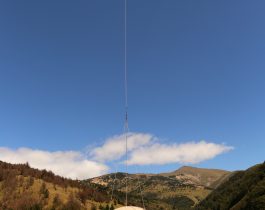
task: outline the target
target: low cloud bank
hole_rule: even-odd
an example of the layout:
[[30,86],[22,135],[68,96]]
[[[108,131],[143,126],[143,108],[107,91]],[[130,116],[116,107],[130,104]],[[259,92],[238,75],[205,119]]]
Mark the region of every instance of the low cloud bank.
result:
[[91,177],[98,176],[108,172],[108,167],[104,164],[89,160],[88,161],[82,153],[74,151],[62,151],[52,152],[39,150],[35,150],[27,148],[11,149],[3,147],[0,147],[0,160],[10,163],[24,163],[28,162],[31,167],[41,169],[51,170],[56,174],[65,177],[74,179],[78,178],[79,179],[85,179]]
[[[117,135],[107,139],[103,144],[88,151],[88,156],[81,152],[75,151],[59,151],[53,152],[26,148],[12,149],[4,147],[0,147],[0,160],[11,163],[24,163],[28,162],[34,168],[50,170],[56,174],[65,177],[75,179],[86,179],[108,173],[109,167],[106,165],[114,161],[124,162],[124,157],[126,152],[125,145],[125,134],[121,135]],[[192,142],[187,142],[179,144],[173,143],[163,143],[156,137],[150,134],[142,133],[129,133],[127,137],[128,143],[128,165],[159,165],[179,163],[182,164],[194,164],[214,158],[218,155],[225,153],[233,149],[233,147],[206,141]]]

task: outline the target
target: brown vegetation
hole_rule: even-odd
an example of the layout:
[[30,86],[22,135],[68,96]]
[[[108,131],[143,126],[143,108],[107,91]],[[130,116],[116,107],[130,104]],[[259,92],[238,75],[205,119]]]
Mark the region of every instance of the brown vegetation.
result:
[[107,203],[109,202],[109,197],[106,190],[96,185],[91,186],[84,182],[64,178],[56,175],[50,171],[34,169],[29,166],[29,164],[10,164],[0,161],[0,209],[17,210],[36,210],[43,209],[58,210],[62,209],[66,210],[91,209],[97,209],[98,203],[102,202]]

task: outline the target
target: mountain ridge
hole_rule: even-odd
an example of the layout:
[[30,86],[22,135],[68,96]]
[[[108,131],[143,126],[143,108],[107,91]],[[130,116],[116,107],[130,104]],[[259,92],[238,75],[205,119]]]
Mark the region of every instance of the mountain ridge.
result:
[[[246,209],[251,210],[265,210],[265,162],[251,167],[248,170],[231,172],[218,169],[206,169],[187,166],[181,167],[173,172],[157,174],[128,174],[128,204],[136,206],[141,206],[144,199],[146,209],[153,210],[172,210],[176,209],[181,210],[242,210]],[[125,197],[125,183],[126,173],[115,173],[109,174],[83,181],[77,180],[72,180],[57,176],[50,171],[34,169],[27,164],[11,164],[0,161],[0,209],[25,210],[31,209],[64,210],[71,206],[76,210],[97,209],[109,210],[124,205]],[[210,177],[211,186],[209,187],[206,181]],[[92,183],[97,179],[104,183]],[[140,195],[142,193],[143,201]]]
[[[154,173],[140,173],[132,174],[130,173],[127,175],[132,176],[144,176],[148,177],[157,176],[171,177],[175,176],[176,177],[180,180],[182,180],[181,176],[186,174],[186,178],[191,179],[194,181],[190,184],[199,185],[200,185],[211,188],[215,188],[216,186],[216,181],[219,185],[219,182],[227,176],[233,173],[233,172],[225,170],[219,169],[202,168],[189,166],[181,166],[181,167],[175,170],[170,172]],[[91,178],[90,180],[99,180],[100,177],[104,177],[112,175],[114,175],[115,173],[110,173],[112,174],[107,174],[100,176]],[[116,172],[117,175],[118,174],[127,174],[124,172]]]
[[174,175],[179,179],[185,179],[185,175],[190,181],[191,182],[197,183],[199,185],[203,185],[203,186],[215,189],[222,181],[223,180],[225,180],[225,177],[230,175],[231,173],[230,171],[219,169],[200,168],[196,167],[187,166],[183,166],[178,169],[174,171],[169,173],[164,173],[160,175],[165,175],[170,176]]
[[[113,188],[119,192],[125,192],[126,188],[126,176],[128,184],[127,188],[129,195],[134,198],[132,205],[133,204],[141,204],[139,196],[141,193],[146,201],[156,201],[149,204],[149,209],[171,209],[172,207],[179,209],[190,209],[200,202],[210,193],[214,190],[215,186],[221,182],[224,176],[231,174],[231,172],[217,169],[205,169],[187,166],[184,166],[172,172],[153,174],[146,174],[140,173],[136,174],[132,174],[120,173],[122,172],[108,174],[90,179],[87,182],[103,185],[105,187]],[[119,199],[123,199],[121,196]]]

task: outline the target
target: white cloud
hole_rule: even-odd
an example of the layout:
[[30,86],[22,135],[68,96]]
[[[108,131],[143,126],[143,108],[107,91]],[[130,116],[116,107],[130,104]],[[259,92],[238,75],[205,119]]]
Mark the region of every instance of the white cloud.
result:
[[174,163],[185,163],[185,164],[189,163],[194,164],[207,160],[211,159],[221,154],[229,151],[234,148],[222,144],[208,143],[204,141],[197,142],[199,143],[193,142],[186,143],[180,144],[172,144],[170,145],[155,143],[152,145],[147,147],[145,146],[139,148],[131,152],[128,162],[129,165],[145,165],[156,164],[158,165]]
[[39,150],[35,150],[27,148],[20,148],[15,150],[3,147],[0,147],[0,160],[10,163],[24,163],[28,162],[31,167],[41,169],[51,170],[56,174],[61,176],[70,178],[74,179],[78,178],[79,179],[84,179],[104,174],[108,172],[108,167],[104,164],[93,161],[87,160],[85,156],[82,153],[74,151],[62,151],[52,152]]
[[[90,153],[91,157],[96,160],[99,161],[106,161],[117,160],[124,156],[126,152],[125,140],[125,136],[124,134],[122,135],[117,135],[106,140],[104,144],[102,146],[94,148]],[[128,144],[128,150],[129,152],[134,150],[140,147],[148,144],[153,141],[155,141],[155,139],[152,135],[148,134],[140,133],[128,133],[128,138],[127,136]]]
[[[106,174],[109,168],[104,162],[110,162],[115,160],[124,161],[125,149],[125,134],[121,135],[117,135],[106,140],[104,144],[89,151],[90,158],[88,159],[85,154],[77,151],[59,151],[53,152],[26,148],[12,149],[4,147],[0,147],[0,160],[11,163],[24,163],[28,162],[33,168],[44,169],[53,171],[57,175],[74,179],[84,179],[101,175]],[[177,163],[189,163],[194,164],[211,159],[221,154],[229,151],[234,148],[223,144],[218,144],[204,141],[183,143],[181,144],[170,144],[160,143],[159,139],[150,134],[140,133],[128,133],[128,165],[159,165]]]
[[[234,148],[223,144],[218,144],[204,141],[194,142],[190,142],[179,144],[163,144],[159,143],[159,139],[150,134],[138,133],[129,133],[128,138],[128,156],[129,154],[128,164],[133,165],[152,165],[150,164],[158,165],[174,163],[188,163],[195,164],[207,160],[211,159],[221,154],[229,151]],[[118,135],[111,138],[107,139],[105,143],[100,147],[95,147],[90,153],[92,159],[99,161],[105,162],[113,160],[120,160],[125,154],[125,135]]]

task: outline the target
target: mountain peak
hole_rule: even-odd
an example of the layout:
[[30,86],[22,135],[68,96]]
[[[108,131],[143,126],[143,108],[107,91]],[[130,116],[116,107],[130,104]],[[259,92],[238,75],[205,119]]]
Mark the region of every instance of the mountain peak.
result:
[[189,166],[183,166],[181,167],[175,171],[168,173],[164,173],[160,175],[167,176],[174,176],[179,180],[186,183],[192,183],[196,185],[200,185],[208,187],[214,188],[220,183],[219,181],[221,180],[229,174],[232,172],[218,169],[214,169],[200,168]]

